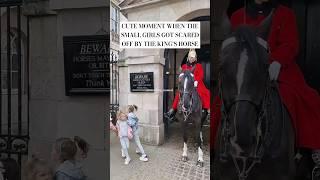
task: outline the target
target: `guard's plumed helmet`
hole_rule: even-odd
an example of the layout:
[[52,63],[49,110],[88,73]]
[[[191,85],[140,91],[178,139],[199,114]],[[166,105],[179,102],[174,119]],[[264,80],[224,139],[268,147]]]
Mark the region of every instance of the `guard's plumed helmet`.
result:
[[197,55],[195,49],[190,49],[188,55],[188,62],[190,58],[196,58],[197,60]]

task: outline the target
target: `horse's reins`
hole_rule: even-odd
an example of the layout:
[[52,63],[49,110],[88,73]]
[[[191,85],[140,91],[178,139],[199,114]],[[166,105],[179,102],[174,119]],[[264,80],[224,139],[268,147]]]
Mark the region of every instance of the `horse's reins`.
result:
[[184,121],[186,121],[189,116],[192,112],[193,100],[193,92],[183,92],[183,94],[191,94],[190,108],[185,109],[183,105],[184,101],[184,98],[182,101],[180,105],[181,105],[182,112],[184,116]]
[[[262,121],[266,116],[267,100],[269,96],[269,89],[271,85],[267,84],[264,96],[260,102],[252,98],[248,95],[241,95],[235,98],[226,110],[224,103],[222,91],[222,80],[219,83],[219,90],[220,88],[219,95],[221,100],[222,112],[223,117],[222,124],[223,128],[222,133],[222,137],[224,141],[224,147],[220,147],[223,149],[222,154],[220,154],[220,158],[226,158],[229,144],[225,143],[231,138],[230,122],[228,121],[229,117],[229,109],[230,109],[239,102],[244,101],[248,102],[255,107],[258,113],[257,121],[257,128],[256,143],[254,149],[254,153],[253,157],[249,156],[239,156],[231,155],[234,164],[238,172],[238,176],[240,180],[245,180],[252,169],[256,164],[261,162],[264,151],[262,140],[266,140],[270,136],[268,133],[268,127],[265,127],[266,131],[263,136],[261,127]],[[223,42],[222,46],[222,50],[229,45],[237,42],[237,39],[234,37],[230,37]],[[266,41],[259,37],[257,37],[257,43],[263,47],[268,51],[269,51],[268,45]],[[238,159],[242,160],[243,165],[241,170],[237,161]],[[247,169],[247,161],[250,157],[252,159],[252,163],[249,164]],[[269,78],[266,82],[270,82]],[[265,124],[268,126],[268,123]]]

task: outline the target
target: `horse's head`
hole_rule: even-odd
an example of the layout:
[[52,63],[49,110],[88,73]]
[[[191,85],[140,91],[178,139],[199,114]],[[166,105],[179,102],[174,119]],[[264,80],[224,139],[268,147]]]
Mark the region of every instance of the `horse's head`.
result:
[[255,29],[250,26],[242,26],[229,34],[222,46],[220,61],[221,94],[224,107],[224,113],[227,114],[226,120],[229,122],[229,129],[231,133],[230,142],[236,154],[251,154],[256,144],[257,128],[258,118],[262,108],[261,106],[264,99],[266,87],[268,80],[268,49],[266,39],[271,21],[271,14],[262,24],[259,28]]
[[179,76],[179,84],[180,102],[183,110],[189,110],[191,109],[194,102],[192,100],[192,96],[194,95],[196,88],[195,90],[194,83],[195,82],[194,77],[193,70],[184,70]]

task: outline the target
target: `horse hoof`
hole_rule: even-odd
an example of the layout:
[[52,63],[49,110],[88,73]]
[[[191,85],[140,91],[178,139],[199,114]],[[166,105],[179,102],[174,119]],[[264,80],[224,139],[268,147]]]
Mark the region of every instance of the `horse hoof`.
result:
[[188,157],[187,156],[183,156],[182,159],[182,161],[187,162],[188,161]]
[[197,161],[197,166],[199,167],[203,167],[204,166],[204,162]]

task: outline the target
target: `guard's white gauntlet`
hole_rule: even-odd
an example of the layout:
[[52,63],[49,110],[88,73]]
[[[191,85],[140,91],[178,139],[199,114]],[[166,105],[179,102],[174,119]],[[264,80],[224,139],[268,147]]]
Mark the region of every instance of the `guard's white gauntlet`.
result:
[[194,81],[194,87],[197,87],[198,85],[198,81]]
[[280,74],[281,64],[279,62],[275,61],[274,61],[270,64],[269,68],[269,72],[270,80],[278,80],[279,72]]

